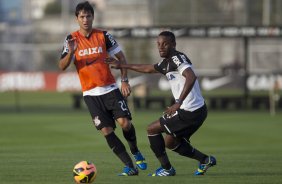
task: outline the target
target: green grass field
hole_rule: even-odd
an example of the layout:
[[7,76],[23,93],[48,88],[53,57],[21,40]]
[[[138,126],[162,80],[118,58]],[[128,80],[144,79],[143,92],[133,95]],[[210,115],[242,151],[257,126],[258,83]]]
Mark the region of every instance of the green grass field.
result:
[[[150,183],[174,184],[183,183],[212,183],[217,184],[236,183],[251,183],[255,184],[262,183],[277,184],[282,182],[282,169],[281,165],[282,147],[282,112],[273,117],[267,112],[262,111],[256,112],[252,111],[228,112],[210,111],[208,118],[202,127],[191,139],[193,145],[204,152],[216,156],[219,165],[210,169],[205,176],[193,176],[194,171],[197,167],[197,162],[178,155],[168,150],[171,161],[177,172],[176,177],[148,177],[147,174],[155,170],[159,165],[149,147],[146,131],[146,125],[160,116],[162,110],[150,110],[134,111],[133,116],[138,138],[139,146],[148,163],[148,170],[140,172],[139,176],[131,177],[118,177],[117,173],[121,172],[123,166],[108,147],[105,140],[92,124],[87,110],[56,109],[42,110],[38,109],[26,110],[19,113],[15,111],[3,111],[3,106],[0,112],[0,184],[68,184],[74,183],[72,175],[72,167],[81,160],[88,160],[94,162],[98,170],[98,174],[94,183],[104,184],[109,183],[137,184]],[[121,131],[118,127],[116,131],[121,138]]]

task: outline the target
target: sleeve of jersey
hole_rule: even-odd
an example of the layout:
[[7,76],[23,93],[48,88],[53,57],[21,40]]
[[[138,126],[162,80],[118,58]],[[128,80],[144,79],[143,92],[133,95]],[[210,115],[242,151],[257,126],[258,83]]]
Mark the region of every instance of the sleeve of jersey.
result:
[[180,64],[178,64],[174,63],[178,66],[178,70],[181,75],[185,69],[193,67],[192,66],[192,65],[186,61],[182,59],[184,58],[177,56],[178,60],[179,58]]
[[103,32],[104,34],[106,44],[106,48],[109,55],[113,57],[116,54],[121,51],[121,49],[117,42],[116,41],[111,34],[106,31]]
[[154,69],[160,73],[165,74],[163,70],[162,69],[162,61],[158,63],[157,62],[154,66]]
[[178,68],[179,73],[182,74],[185,69],[193,67],[189,64],[187,63],[182,63]]
[[68,40],[72,38],[72,35],[68,35],[65,39],[64,42],[61,54],[61,59],[65,57],[69,52],[68,44]]

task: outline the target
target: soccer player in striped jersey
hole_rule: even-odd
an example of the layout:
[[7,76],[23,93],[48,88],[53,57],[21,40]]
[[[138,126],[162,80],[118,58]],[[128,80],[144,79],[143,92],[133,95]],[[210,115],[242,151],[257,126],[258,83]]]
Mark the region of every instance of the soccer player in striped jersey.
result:
[[108,65],[104,63],[104,59],[109,55],[116,58],[122,63],[126,63],[126,59],[119,45],[113,37],[113,36],[106,31],[104,31],[92,28],[92,24],[94,19],[94,9],[87,1],[77,4],[75,13],[77,22],[80,28],[76,31],[68,35],[65,40],[59,64],[59,69],[64,70],[72,63],[75,65],[80,81],[85,102],[91,115],[94,126],[100,131],[107,141],[108,145],[125,166],[120,176],[129,176],[138,175],[138,169],[134,166],[133,162],[124,145],[115,133],[116,121],[122,129],[123,134],[129,145],[130,150],[134,157],[138,168],[145,170],[147,167],[145,160],[138,148],[137,143],[135,129],[131,121],[132,117],[125,98],[131,94],[130,86],[128,82],[126,69],[121,69],[121,92],[119,89]]
[[[149,125],[147,129],[147,132],[151,148],[161,165],[162,166],[153,173],[149,176],[174,176],[176,171],[169,160],[165,147],[185,157],[191,158],[199,161],[199,166],[194,175],[203,175],[209,167],[216,165],[216,161],[215,157],[206,155],[195,148],[190,144],[190,137],[201,127],[207,116],[207,108],[201,93],[198,81],[193,69],[192,64],[188,57],[183,53],[176,50],[176,44],[175,35],[169,31],[163,31],[158,35],[157,43],[160,56],[163,58],[159,63],[153,65],[149,64],[128,64],[122,63],[112,58],[108,58],[105,60],[112,68],[121,69],[129,69],[137,72],[148,73],[160,73],[166,76],[171,88],[172,93],[175,99],[175,103],[166,109],[163,116]],[[165,139],[161,134],[166,133]]]

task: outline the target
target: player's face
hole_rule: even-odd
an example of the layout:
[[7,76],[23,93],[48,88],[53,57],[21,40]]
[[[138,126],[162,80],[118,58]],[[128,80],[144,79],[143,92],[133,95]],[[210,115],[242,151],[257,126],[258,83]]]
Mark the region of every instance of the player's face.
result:
[[165,36],[159,36],[157,40],[158,49],[159,51],[160,57],[165,58],[171,57],[170,56],[175,49],[175,44],[176,43],[172,42],[170,38]]
[[78,15],[77,17],[77,21],[81,29],[88,31],[92,29],[92,25],[94,18],[94,16],[90,13],[92,12],[88,11],[81,10]]

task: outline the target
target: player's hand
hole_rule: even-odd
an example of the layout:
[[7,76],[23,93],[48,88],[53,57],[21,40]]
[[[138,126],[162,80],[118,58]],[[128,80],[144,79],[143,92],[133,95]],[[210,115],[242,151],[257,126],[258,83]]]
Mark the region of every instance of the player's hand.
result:
[[105,59],[105,63],[109,64],[111,68],[117,69],[121,69],[120,65],[120,61],[114,58],[110,57],[109,57]]
[[121,82],[121,90],[122,94],[126,99],[129,95],[130,97],[131,89],[131,88],[128,82]]
[[76,37],[66,40],[68,41],[68,46],[70,54],[71,53],[75,52],[75,51],[77,48],[77,42]]
[[181,104],[177,103],[173,104],[172,106],[168,107],[164,113],[165,114],[169,117],[173,116],[179,108],[180,108]]

